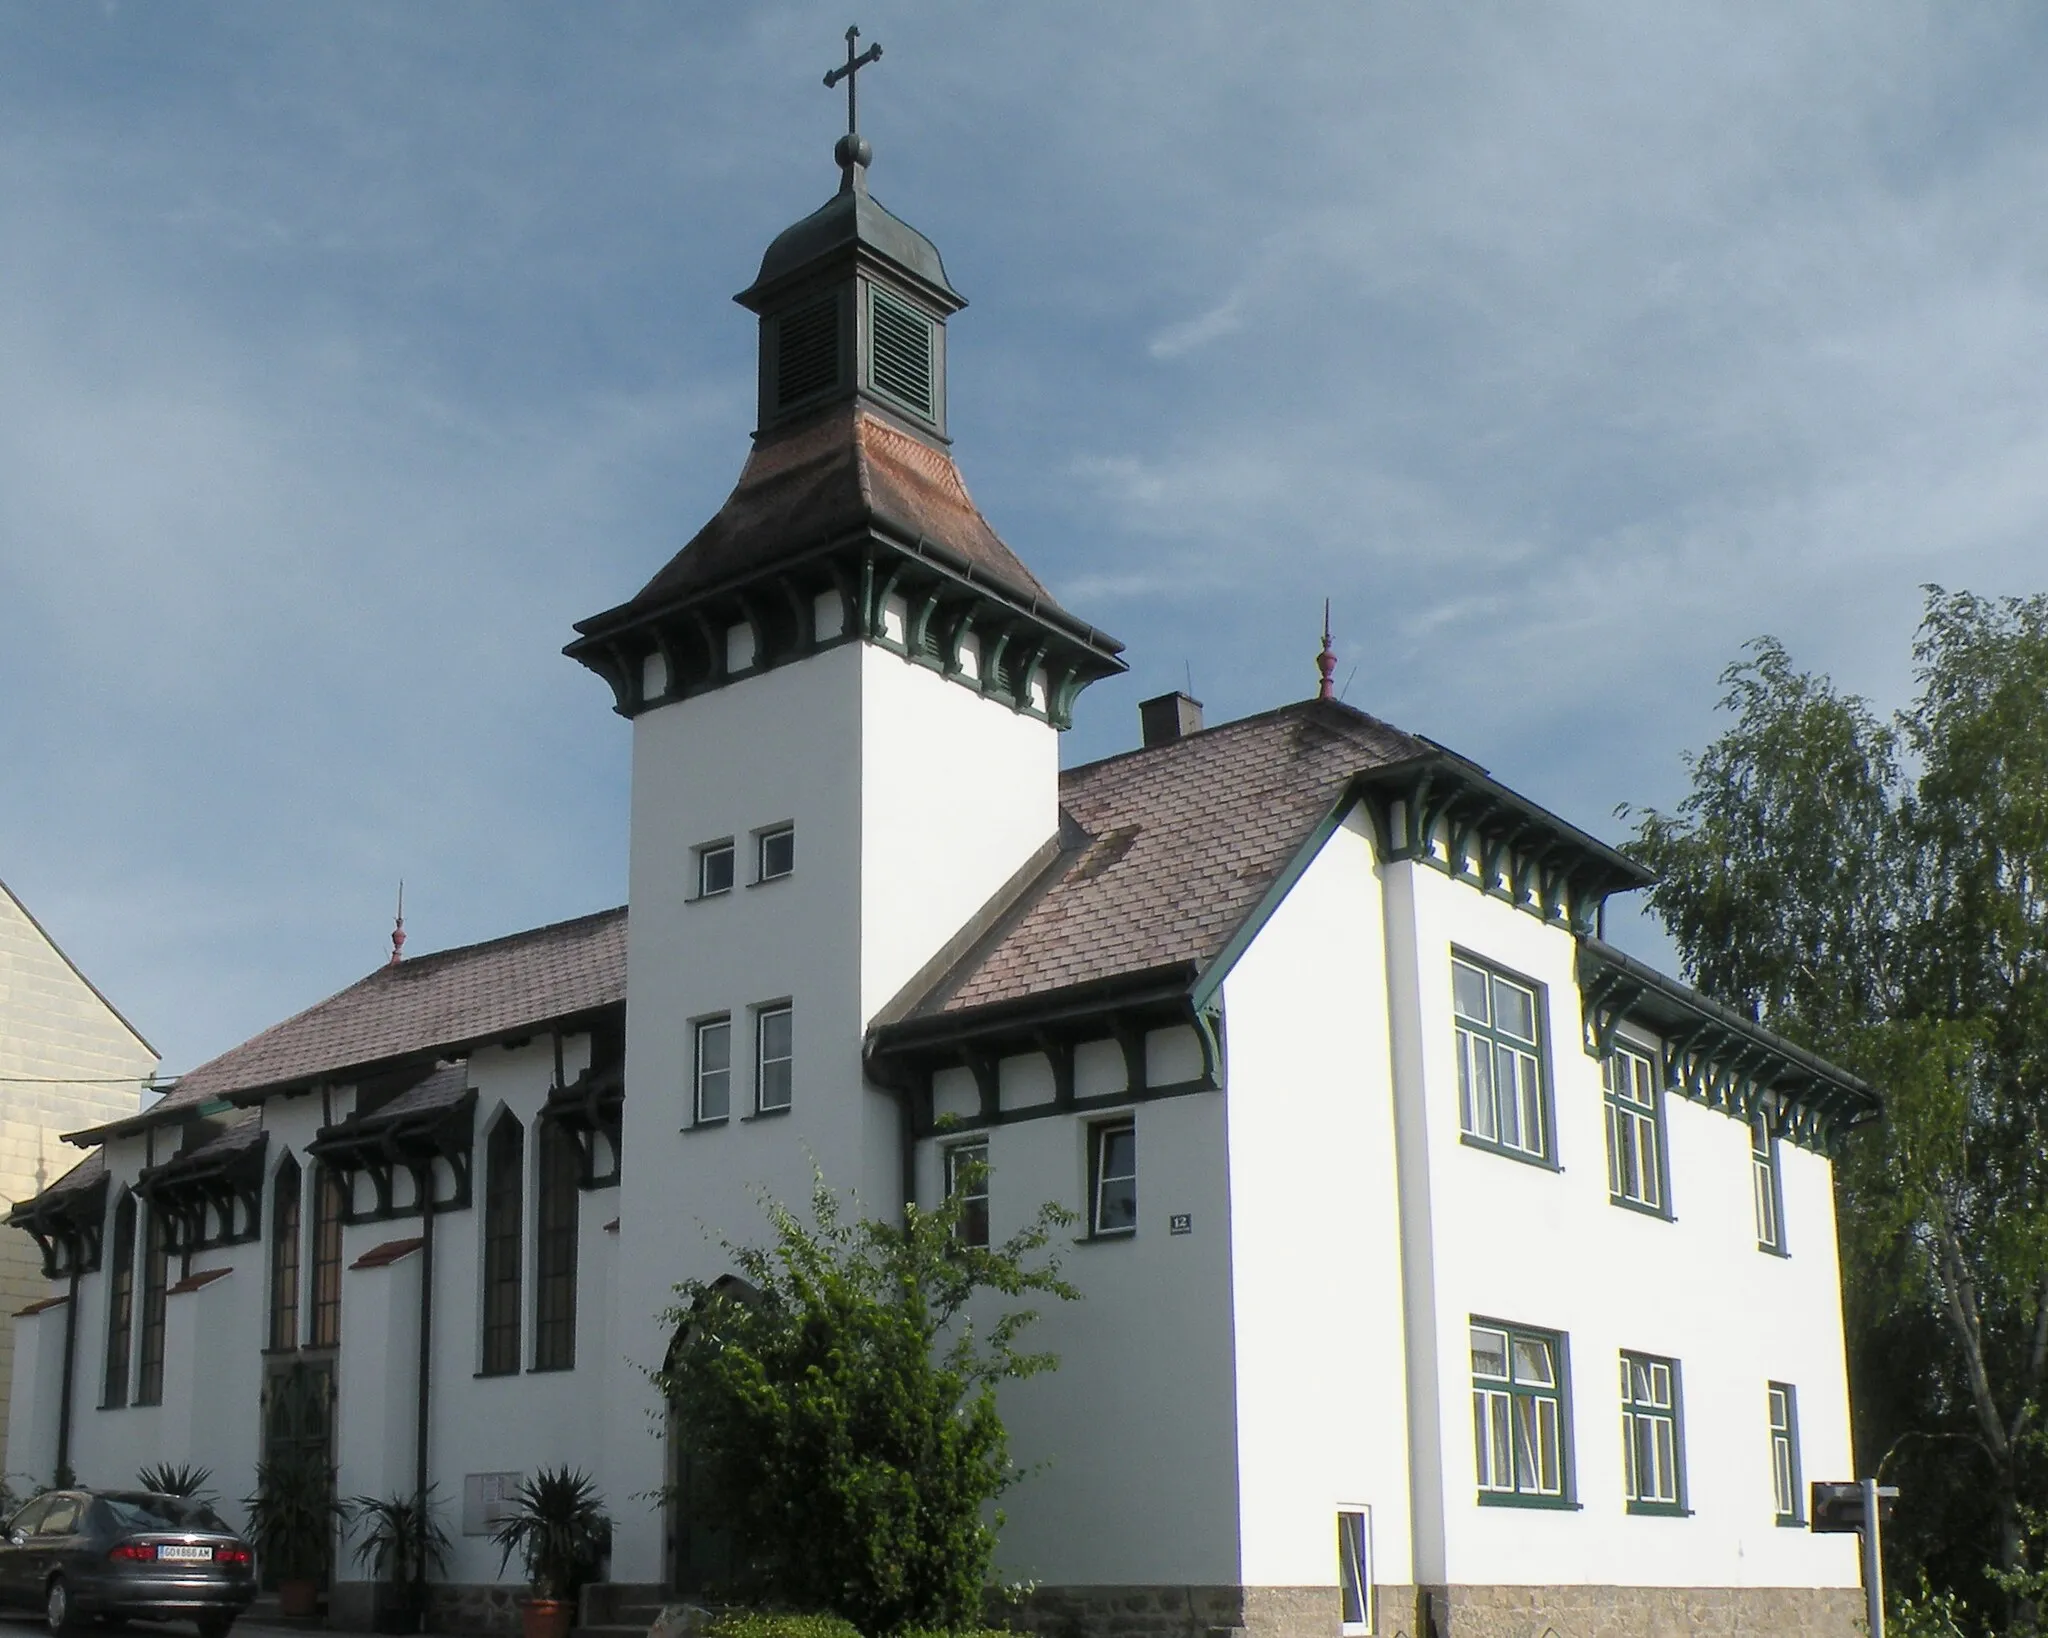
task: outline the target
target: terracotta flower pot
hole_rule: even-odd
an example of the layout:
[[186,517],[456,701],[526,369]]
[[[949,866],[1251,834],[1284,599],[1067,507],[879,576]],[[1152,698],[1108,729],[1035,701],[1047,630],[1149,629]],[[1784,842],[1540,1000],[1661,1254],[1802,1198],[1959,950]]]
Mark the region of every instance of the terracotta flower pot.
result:
[[536,1597],[523,1601],[521,1606],[523,1638],[566,1638],[574,1622],[575,1606],[569,1602]]
[[279,1580],[277,1588],[280,1614],[288,1617],[307,1618],[317,1614],[318,1583],[312,1579],[288,1578]]

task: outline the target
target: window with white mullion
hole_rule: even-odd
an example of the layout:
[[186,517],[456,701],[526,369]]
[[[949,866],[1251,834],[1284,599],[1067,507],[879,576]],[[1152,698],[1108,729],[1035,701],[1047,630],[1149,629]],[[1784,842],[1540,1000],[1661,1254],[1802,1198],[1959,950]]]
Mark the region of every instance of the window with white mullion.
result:
[[1624,1352],[1620,1359],[1626,1501],[1631,1512],[1679,1514],[1685,1511],[1677,1362],[1667,1359]]
[[1462,958],[1453,958],[1453,991],[1462,1131],[1468,1139],[1515,1155],[1547,1162],[1551,1159],[1550,1130],[1536,990],[1531,986]]
[[1619,1046],[1602,1062],[1611,1201],[1662,1215],[1666,1210],[1665,1155],[1661,1125],[1662,1110],[1654,1062],[1648,1055],[1626,1046]]
[[1481,1501],[1543,1505],[1564,1504],[1568,1495],[1566,1418],[1561,1360],[1563,1344],[1560,1335],[1476,1322],[1470,1329],[1477,1478]]
[[1802,1503],[1801,1468],[1798,1443],[1796,1391],[1790,1384],[1771,1382],[1767,1386],[1770,1429],[1775,1518],[1780,1526],[1801,1527],[1805,1524]]
[[1779,1165],[1779,1140],[1770,1116],[1761,1108],[1751,1116],[1752,1169],[1758,1249],[1779,1255],[1786,1255],[1782,1192]]

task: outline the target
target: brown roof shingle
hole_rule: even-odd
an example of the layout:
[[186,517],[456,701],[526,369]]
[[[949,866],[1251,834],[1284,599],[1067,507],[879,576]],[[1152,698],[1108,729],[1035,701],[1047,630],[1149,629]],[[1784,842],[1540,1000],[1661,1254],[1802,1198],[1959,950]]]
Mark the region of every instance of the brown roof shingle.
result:
[[1069,770],[1061,776],[1061,799],[1072,842],[995,923],[994,929],[901,1016],[930,1018],[1183,962],[1201,966],[1217,955],[1357,772],[1428,753],[1430,746],[1383,722],[1336,702],[1311,700],[1206,730],[1178,741]]
[[629,603],[578,628],[611,624],[621,616],[666,605],[758,573],[765,568],[879,523],[909,540],[929,540],[949,550],[1027,603],[1057,608],[1049,592],[993,530],[974,503],[951,456],[874,414],[849,406],[764,440],[752,450],[735,489],[718,512]]
[[232,1094],[295,1083],[394,1058],[476,1042],[625,1001],[626,910],[618,908],[481,943],[420,956],[382,969],[185,1074],[172,1092],[137,1119],[145,1121]]

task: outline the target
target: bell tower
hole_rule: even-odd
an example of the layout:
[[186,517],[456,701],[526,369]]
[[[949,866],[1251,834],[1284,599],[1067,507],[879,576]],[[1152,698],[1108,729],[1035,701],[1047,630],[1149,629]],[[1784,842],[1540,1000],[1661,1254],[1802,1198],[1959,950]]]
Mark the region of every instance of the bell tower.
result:
[[[886,1005],[1052,858],[1060,831],[1058,741],[1082,688],[1123,668],[1120,643],[1066,611],[981,514],[962,480],[947,433],[946,325],[964,306],[933,244],[870,195],[871,146],[854,125],[851,86],[877,53],[848,38],[848,62],[827,78],[849,86],[849,132],[839,140],[837,194],[774,239],[739,302],[760,320],[759,413],[739,482],[713,517],[629,600],[580,622],[566,652],[604,679],[633,736],[617,1358],[658,1363],[669,1344],[656,1323],[678,1278],[729,1272],[719,1240],[757,1243],[762,1227],[756,1190],[798,1207],[808,1198],[814,1165],[878,1213],[905,1199],[903,1110],[864,1076],[865,1033]],[[661,1487],[660,1448],[645,1438],[645,1379],[622,1367],[611,1384],[610,1466],[624,1490]],[[620,1523],[614,1562],[624,1579],[664,1579],[653,1516]]]
[[848,93],[848,130],[834,149],[843,176],[836,196],[771,243],[754,284],[734,298],[760,316],[759,429],[763,433],[826,406],[853,400],[889,415],[923,437],[946,443],[945,322],[966,303],[950,284],[935,246],[871,198],[867,178],[873,147],[857,130],[857,73],[881,56],[878,44],[856,55],[857,28],[848,28],[847,62],[824,77],[828,88],[843,79]]

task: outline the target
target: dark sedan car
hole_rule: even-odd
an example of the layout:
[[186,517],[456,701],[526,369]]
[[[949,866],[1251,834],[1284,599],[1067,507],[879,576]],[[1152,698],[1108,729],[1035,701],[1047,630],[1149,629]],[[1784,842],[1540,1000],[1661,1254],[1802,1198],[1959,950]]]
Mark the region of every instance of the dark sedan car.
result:
[[38,1495],[14,1515],[0,1544],[0,1602],[42,1610],[53,1635],[69,1633],[92,1619],[192,1619],[204,1638],[222,1638],[256,1594],[252,1549],[204,1503],[190,1498],[137,1491],[59,1490]]

